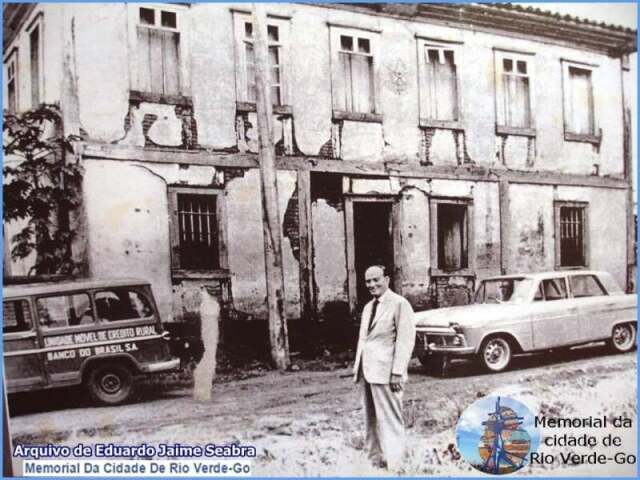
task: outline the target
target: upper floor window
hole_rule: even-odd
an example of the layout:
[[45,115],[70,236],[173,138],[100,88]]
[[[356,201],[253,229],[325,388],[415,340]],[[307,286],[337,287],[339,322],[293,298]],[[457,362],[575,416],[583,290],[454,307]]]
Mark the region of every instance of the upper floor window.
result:
[[557,267],[586,267],[588,264],[587,223],[587,204],[580,202],[555,202],[556,264]]
[[420,115],[422,119],[454,122],[459,120],[459,107],[458,88],[457,67],[458,53],[454,45],[444,44],[437,44],[418,39],[420,66],[419,75]]
[[6,103],[5,103],[7,110],[11,113],[17,112],[18,106],[18,73],[17,50],[14,50],[7,59],[5,63]]
[[217,270],[225,267],[226,263],[223,228],[224,206],[224,199],[219,190],[213,189],[181,187],[171,187],[169,191],[169,203],[171,214],[172,266],[173,270]]
[[40,13],[27,29],[29,43],[30,79],[31,107],[35,109],[43,102],[43,89],[44,85],[43,68],[43,51],[42,16]]
[[[288,49],[289,25],[287,20],[277,18],[267,17],[267,41],[268,49],[269,81],[272,104],[278,106],[290,104],[287,89],[287,80],[286,59],[288,55]],[[236,36],[237,65],[236,77],[238,85],[238,100],[242,102],[255,103],[257,98],[256,85],[256,69],[255,36],[254,26],[251,20],[251,16],[237,11],[234,16]]]
[[137,46],[137,90],[165,95],[175,95],[180,93],[180,36],[178,12],[162,8],[146,7],[138,7],[138,14],[136,30]]
[[375,32],[363,31],[348,28],[332,27],[331,32],[333,106],[335,111],[359,114],[371,114],[380,113],[379,101],[377,97],[376,74],[377,67],[376,60],[376,55],[378,36]]
[[496,76],[496,105],[497,125],[519,129],[528,129],[533,127],[533,112],[531,98],[531,84],[530,80],[533,74],[533,55],[528,55],[496,50],[495,54]]
[[[593,83],[593,67],[591,66],[569,62],[563,60],[563,78],[564,112],[565,134],[572,134],[575,136],[585,136],[586,139],[597,134],[594,104]],[[568,138],[574,140],[580,138]]]

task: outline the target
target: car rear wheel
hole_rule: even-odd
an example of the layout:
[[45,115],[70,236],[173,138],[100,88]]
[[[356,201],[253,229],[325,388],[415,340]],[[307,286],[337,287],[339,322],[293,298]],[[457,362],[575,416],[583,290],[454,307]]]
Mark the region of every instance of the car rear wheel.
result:
[[484,367],[491,372],[499,372],[507,368],[511,361],[512,357],[512,349],[509,341],[503,337],[497,336],[485,340],[482,345],[479,353],[480,359]]
[[614,351],[622,353],[632,350],[635,345],[636,339],[636,326],[630,323],[617,325],[613,328],[611,337],[609,344]]
[[133,379],[131,371],[125,366],[117,364],[100,365],[92,369],[87,378],[86,386],[92,399],[98,403],[106,405],[114,405],[119,404],[127,400],[132,393],[133,385]]

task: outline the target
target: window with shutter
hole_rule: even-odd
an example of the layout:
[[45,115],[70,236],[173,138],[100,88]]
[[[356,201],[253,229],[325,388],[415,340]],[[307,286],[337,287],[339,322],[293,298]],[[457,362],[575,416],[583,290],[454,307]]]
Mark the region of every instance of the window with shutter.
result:
[[143,92],[155,93],[165,95],[175,95],[180,94],[180,33],[178,27],[178,12],[149,7],[140,7],[138,22],[136,29],[137,33],[138,83],[137,89]]

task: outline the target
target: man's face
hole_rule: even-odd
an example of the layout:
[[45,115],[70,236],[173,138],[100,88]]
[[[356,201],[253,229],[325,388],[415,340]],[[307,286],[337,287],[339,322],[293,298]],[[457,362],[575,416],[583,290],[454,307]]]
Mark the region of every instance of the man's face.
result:
[[389,277],[385,276],[381,268],[377,267],[370,267],[365,273],[365,279],[366,285],[369,291],[373,297],[380,297],[388,289],[389,283]]

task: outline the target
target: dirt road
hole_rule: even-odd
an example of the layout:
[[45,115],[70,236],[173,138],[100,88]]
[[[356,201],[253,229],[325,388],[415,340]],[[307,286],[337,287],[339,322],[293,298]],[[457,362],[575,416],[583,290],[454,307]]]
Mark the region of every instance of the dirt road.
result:
[[[147,392],[134,403],[122,406],[97,408],[76,402],[67,391],[44,396],[27,410],[14,402],[11,426],[13,441],[32,444],[54,443],[68,445],[111,442],[126,444],[148,443],[221,444],[235,441],[256,446],[259,454],[254,464],[254,475],[302,476],[311,475],[344,476],[389,474],[369,465],[363,452],[362,418],[359,390],[353,385],[348,367],[325,371],[252,372],[258,376],[244,380],[213,384],[213,401],[205,404],[193,401],[189,387]],[[624,432],[624,451],[636,453],[636,354],[608,355],[600,346],[556,354],[521,357],[507,373],[486,375],[468,363],[453,363],[447,379],[426,376],[417,362],[411,364],[410,381],[405,393],[405,415],[408,437],[407,475],[474,475],[478,473],[461,460],[455,446],[455,424],[460,413],[477,398],[489,394],[509,395],[527,404],[533,411],[553,416],[624,415],[633,420],[634,428]],[[635,474],[635,466],[615,465],[579,467],[532,465],[524,473],[544,475]]]

